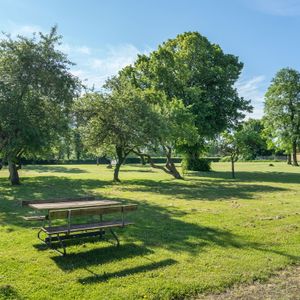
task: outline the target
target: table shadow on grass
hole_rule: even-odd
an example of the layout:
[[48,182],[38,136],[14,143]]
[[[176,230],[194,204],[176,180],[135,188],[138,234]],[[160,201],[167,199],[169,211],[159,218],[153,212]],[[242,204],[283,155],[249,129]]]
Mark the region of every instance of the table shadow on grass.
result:
[[177,261],[173,259],[166,259],[159,261],[137,266],[130,268],[126,268],[122,270],[114,272],[104,272],[100,275],[91,271],[92,270],[85,269],[89,272],[93,275],[83,278],[81,278],[77,281],[83,284],[94,284],[96,283],[108,281],[109,279],[116,278],[124,277],[132,275],[139,273],[143,273],[152,271],[164,268],[173,265],[177,263]]
[[77,269],[84,269],[91,266],[96,265],[103,265],[115,261],[119,261],[123,259],[132,258],[138,256],[143,256],[153,254],[153,250],[150,249],[144,246],[140,246],[132,243],[127,243],[118,247],[114,246],[102,247],[97,248],[86,251],[84,249],[80,249],[80,252],[74,253],[71,252],[71,248],[66,256],[62,256],[58,255],[50,258],[57,264],[57,266],[61,269],[65,271],[71,271]]

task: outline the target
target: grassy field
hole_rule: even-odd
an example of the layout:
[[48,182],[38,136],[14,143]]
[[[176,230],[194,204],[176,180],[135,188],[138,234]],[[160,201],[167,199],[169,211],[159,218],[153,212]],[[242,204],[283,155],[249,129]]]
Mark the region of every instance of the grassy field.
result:
[[[184,181],[174,180],[164,173],[140,166],[126,166],[121,171],[122,184],[112,184],[112,171],[103,166],[85,165],[59,166],[26,166],[21,172],[22,186],[12,188],[7,181],[7,170],[0,171],[0,299],[164,299],[188,297],[206,291],[218,291],[239,282],[251,282],[258,279],[265,279],[275,271],[293,263],[300,263],[300,169],[275,162],[273,167],[264,163],[237,163],[237,180],[230,180],[229,163],[215,163],[211,173],[189,173]],[[66,257],[59,256],[56,252],[44,248],[36,237],[37,229],[31,229],[39,223],[30,224],[19,218],[29,210],[20,207],[17,200],[78,196],[92,194],[104,199],[116,199],[129,203],[139,203],[139,209],[128,218],[137,224],[127,229],[118,231],[122,246],[117,248],[108,242],[78,243],[67,248],[70,254]]]

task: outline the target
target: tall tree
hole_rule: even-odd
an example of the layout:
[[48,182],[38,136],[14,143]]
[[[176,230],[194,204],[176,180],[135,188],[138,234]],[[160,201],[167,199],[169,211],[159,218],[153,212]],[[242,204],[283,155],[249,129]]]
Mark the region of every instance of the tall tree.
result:
[[286,68],[282,68],[273,79],[271,84],[265,96],[265,106],[264,110],[265,112],[264,121],[267,131],[271,137],[273,144],[280,145],[284,147],[288,152],[290,148],[292,152],[292,162],[294,166],[298,166],[297,157],[297,149],[300,143],[300,73],[294,69]]
[[14,40],[9,35],[0,40],[0,152],[4,160],[8,162],[11,183],[15,185],[20,183],[18,172],[16,164],[19,158],[43,150],[51,145],[68,127],[70,107],[74,97],[78,95],[80,88],[80,84],[77,78],[70,73],[69,68],[72,64],[63,53],[57,50],[56,46],[60,43],[61,38],[58,34],[55,26],[48,34],[36,34],[31,38],[20,36]]
[[193,146],[187,144],[185,148],[181,147],[185,152],[189,154],[190,158],[197,160],[203,144],[203,140],[213,137],[227,128],[231,126],[244,117],[244,112],[251,110],[250,102],[238,96],[237,91],[234,85],[240,74],[243,65],[236,56],[225,54],[219,46],[215,44],[211,44],[205,37],[196,32],[187,32],[177,36],[175,39],[170,39],[159,46],[157,50],[147,55],[141,55],[128,73],[131,78],[132,82],[142,88],[153,88],[164,93],[171,102],[173,98],[181,99],[185,106],[191,106],[191,111],[195,117],[195,124],[198,129],[198,133],[200,137],[197,147]]

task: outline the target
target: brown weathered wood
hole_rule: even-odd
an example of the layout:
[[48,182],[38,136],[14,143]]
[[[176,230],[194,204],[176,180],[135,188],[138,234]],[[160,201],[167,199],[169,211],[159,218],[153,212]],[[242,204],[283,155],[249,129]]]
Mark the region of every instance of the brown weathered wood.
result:
[[42,227],[43,231],[50,235],[53,234],[65,233],[74,232],[87,231],[101,229],[117,227],[122,227],[134,224],[131,222],[114,221],[106,221],[108,222],[104,222],[85,224],[76,224],[72,225],[69,227],[65,225],[66,226],[60,226]]
[[43,221],[47,218],[45,216],[37,215],[35,216],[22,216],[23,219],[27,221]]
[[38,203],[34,203],[27,205],[30,207],[39,210],[50,210],[69,209],[76,208],[105,206],[121,204],[117,201],[107,200],[90,200],[86,201],[82,200],[74,200],[72,201],[66,201],[54,202]]
[[94,196],[85,196],[81,197],[63,198],[50,199],[44,200],[22,200],[21,203],[22,206],[29,206],[30,204],[43,203],[51,203],[62,202],[83,201],[96,200],[96,197]]
[[119,205],[104,207],[99,207],[81,208],[65,210],[59,210],[49,211],[49,219],[53,220],[54,219],[65,219],[69,217],[75,217],[93,215],[103,215],[112,213],[133,211],[137,209],[137,205],[135,204],[131,204],[129,205]]

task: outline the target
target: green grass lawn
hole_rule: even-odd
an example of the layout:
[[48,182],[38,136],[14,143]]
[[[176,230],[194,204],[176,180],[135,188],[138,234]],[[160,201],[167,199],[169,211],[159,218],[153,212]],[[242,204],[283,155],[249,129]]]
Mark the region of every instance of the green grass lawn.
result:
[[[27,166],[20,172],[23,185],[11,188],[7,180],[7,170],[0,171],[0,299],[163,299],[188,297],[205,291],[218,291],[239,282],[248,282],[258,279],[265,279],[275,271],[289,264],[300,263],[300,169],[275,162],[273,167],[264,163],[237,163],[237,180],[230,179],[229,163],[215,163],[211,173],[189,173],[184,181],[171,179],[167,174],[141,166],[126,166],[121,171],[122,184],[112,184],[112,171],[103,166],[85,165],[59,166]],[[19,218],[30,211],[20,207],[17,200],[28,199],[41,199],[87,195],[93,194],[105,199],[115,199],[139,204],[139,209],[127,216],[137,224],[124,230],[118,230],[122,245],[118,248],[106,241],[78,243],[68,247],[69,256],[63,257],[42,246],[36,236],[38,223],[28,223]]]

